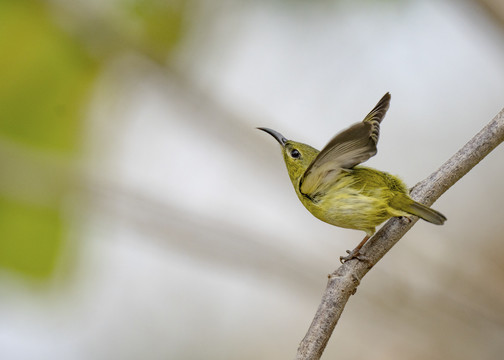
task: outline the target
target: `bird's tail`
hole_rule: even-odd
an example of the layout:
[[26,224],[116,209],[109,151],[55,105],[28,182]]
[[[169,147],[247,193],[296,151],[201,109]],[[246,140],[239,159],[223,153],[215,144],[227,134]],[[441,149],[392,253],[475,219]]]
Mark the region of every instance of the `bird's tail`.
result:
[[401,199],[400,204],[397,208],[404,211],[421,218],[424,220],[437,225],[442,225],[448,219],[444,215],[437,211],[427,206],[417,202],[411,199],[407,199],[407,201],[403,201],[406,199]]

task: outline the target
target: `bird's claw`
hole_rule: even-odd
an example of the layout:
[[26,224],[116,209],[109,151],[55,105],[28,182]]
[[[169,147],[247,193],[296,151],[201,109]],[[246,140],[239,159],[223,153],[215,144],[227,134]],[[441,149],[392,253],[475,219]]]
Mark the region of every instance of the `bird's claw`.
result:
[[411,217],[405,216],[401,216],[401,219],[405,220],[408,224],[412,222],[413,221]]
[[352,250],[346,250],[347,254],[350,254],[346,256],[340,256],[340,262],[343,264],[347,261],[354,259],[358,259],[360,261],[366,261],[370,260],[364,255],[360,253],[360,249],[356,249]]

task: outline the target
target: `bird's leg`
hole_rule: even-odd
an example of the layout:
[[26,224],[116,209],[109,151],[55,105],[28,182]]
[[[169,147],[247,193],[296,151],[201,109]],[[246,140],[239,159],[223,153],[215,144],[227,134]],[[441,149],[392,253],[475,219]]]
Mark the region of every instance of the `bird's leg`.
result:
[[366,236],[352,251],[348,250],[345,251],[350,255],[346,256],[340,256],[340,262],[343,263],[349,260],[356,258],[360,260],[364,260],[361,254],[360,255],[360,250],[365,243],[367,242],[370,237],[371,236],[367,235]]

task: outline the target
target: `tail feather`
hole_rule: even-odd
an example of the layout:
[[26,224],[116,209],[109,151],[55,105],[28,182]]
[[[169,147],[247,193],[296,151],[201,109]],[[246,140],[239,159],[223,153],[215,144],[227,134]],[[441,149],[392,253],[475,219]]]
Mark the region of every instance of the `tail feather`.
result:
[[402,210],[417,216],[428,222],[438,225],[442,225],[448,219],[444,215],[439,212],[420,203],[416,202],[412,200],[411,202],[407,204],[402,206]]

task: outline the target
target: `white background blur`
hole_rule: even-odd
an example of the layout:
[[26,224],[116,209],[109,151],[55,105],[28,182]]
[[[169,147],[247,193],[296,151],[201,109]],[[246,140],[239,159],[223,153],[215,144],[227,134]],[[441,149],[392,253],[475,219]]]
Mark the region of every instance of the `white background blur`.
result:
[[[365,164],[395,174],[411,186],[433,172],[496,115],[504,105],[504,29],[497,14],[473,1],[192,1],[186,35],[167,59],[157,62],[137,48],[123,48],[102,67],[85,112],[84,147],[79,165],[81,186],[68,198],[68,243],[59,270],[46,285],[35,285],[10,272],[0,273],[0,359],[292,359],[317,309],[329,273],[339,266],[339,256],[362,240],[363,233],[330,226],[312,217],[298,201],[286,173],[277,142],[254,127],[265,126],[320,149],[335,133],[362,119],[387,90],[392,94],[391,108],[382,124],[378,154]],[[504,352],[504,269],[503,150],[500,146],[432,206],[449,218],[442,228],[420,221],[365,278],[349,302],[324,353],[324,359],[501,359]],[[80,24],[111,18],[121,1],[74,3],[51,1],[55,19],[68,31],[78,32]],[[82,37],[91,51],[100,52],[107,46]]]

